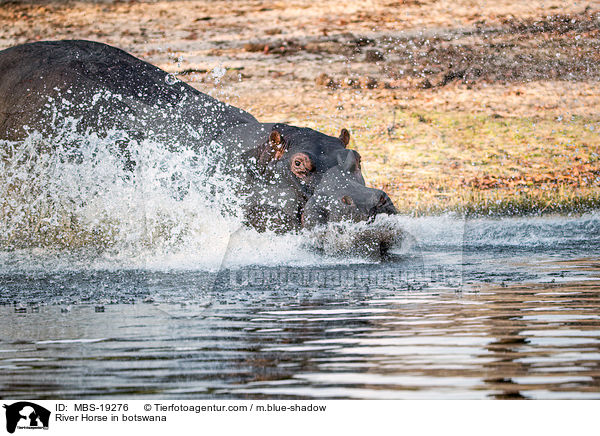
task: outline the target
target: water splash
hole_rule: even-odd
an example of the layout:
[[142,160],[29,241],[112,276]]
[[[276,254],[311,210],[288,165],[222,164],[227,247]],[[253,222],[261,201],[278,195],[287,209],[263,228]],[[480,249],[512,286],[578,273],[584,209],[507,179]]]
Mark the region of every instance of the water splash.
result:
[[308,238],[304,245],[318,250],[327,255],[345,257],[349,256],[379,260],[387,254],[389,248],[394,247],[400,251],[405,251],[415,239],[405,231],[397,216],[380,215],[372,222],[363,222],[353,223],[347,222],[331,223],[310,232],[312,237]]
[[[178,256],[196,252],[222,253],[226,248],[229,234],[239,228],[241,221],[237,213],[237,200],[231,193],[231,180],[225,175],[216,173],[214,166],[209,165],[211,149],[204,156],[185,149],[173,153],[159,143],[131,140],[127,142],[127,160],[133,162],[133,170],[128,170],[124,155],[115,145],[117,140],[127,139],[124,132],[109,132],[105,139],[94,134],[82,135],[70,131],[68,137],[50,140],[35,132],[20,142],[0,142],[0,247],[4,250],[40,247],[55,250],[73,250],[81,248],[100,253],[107,258],[131,257],[135,265],[143,264],[153,257],[176,252]],[[209,264],[219,265],[220,258],[210,260]],[[227,204],[228,215],[221,213]]]
[[[405,216],[380,216],[372,223],[337,223],[313,230],[283,235],[260,233],[243,225],[240,198],[235,195],[237,181],[215,164],[222,150],[217,142],[202,148],[200,152],[181,147],[175,151],[173,147],[147,140],[139,141],[129,138],[125,131],[110,130],[104,139],[93,133],[76,133],[77,120],[69,119],[70,126],[51,138],[33,131],[25,140],[16,142],[0,141],[0,267],[2,271],[37,269],[170,269],[213,270],[250,265],[278,265],[301,266],[380,262],[382,245],[394,254],[451,253],[450,263],[457,265],[462,262],[462,252],[475,253],[482,249],[489,252],[523,250],[544,252],[559,250],[591,252],[600,249],[600,217],[597,213],[574,217],[479,219],[466,220],[454,215],[413,218]],[[127,145],[125,154],[121,144]]]
[[370,257],[378,261],[374,241],[381,241],[388,246],[395,242],[394,233],[400,231],[395,221],[380,219],[368,226],[364,223],[331,225],[318,231],[280,235],[258,232],[243,225],[242,199],[237,196],[235,187],[239,182],[215,163],[222,151],[218,143],[213,143],[197,151],[181,147],[176,150],[159,142],[131,140],[125,131],[110,130],[105,138],[93,133],[77,133],[77,120],[69,120],[68,126],[52,137],[35,132],[22,141],[0,143],[0,258],[5,265],[12,263],[21,268],[26,264],[44,269],[85,268],[215,269],[252,264],[281,265],[302,265],[341,262],[331,256],[352,258],[359,263]]

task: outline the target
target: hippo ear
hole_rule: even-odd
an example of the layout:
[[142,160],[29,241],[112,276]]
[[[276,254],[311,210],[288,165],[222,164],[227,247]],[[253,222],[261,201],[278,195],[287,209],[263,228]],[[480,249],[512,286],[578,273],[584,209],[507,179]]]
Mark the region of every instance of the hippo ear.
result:
[[278,130],[274,130],[270,133],[269,140],[270,142],[275,145],[278,145],[282,143],[282,138],[280,132],[276,131]]
[[350,140],[350,134],[348,130],[344,128],[343,128],[340,133],[339,138],[344,146],[345,147],[349,144]]
[[280,132],[276,130],[272,130],[269,136],[269,138],[259,151],[259,157],[258,161],[260,165],[265,165],[271,161],[281,159],[286,150],[285,142]]

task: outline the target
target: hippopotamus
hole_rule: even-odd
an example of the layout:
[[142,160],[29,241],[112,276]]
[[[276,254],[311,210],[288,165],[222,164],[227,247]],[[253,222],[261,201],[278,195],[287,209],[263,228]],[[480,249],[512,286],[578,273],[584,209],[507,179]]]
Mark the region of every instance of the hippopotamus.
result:
[[0,51],[0,139],[18,141],[37,131],[49,138],[60,135],[67,126],[77,131],[105,135],[117,131],[121,132],[116,149],[122,154],[124,165],[131,169],[136,163],[128,154],[127,145],[131,140],[153,139],[174,150],[187,148],[198,152],[209,145],[217,145],[219,165],[240,180],[236,188],[243,201],[244,221],[260,231],[287,232],[334,222],[351,221],[368,221],[381,214],[395,214],[396,210],[388,195],[381,190],[366,186],[361,170],[361,158],[358,152],[348,149],[350,132],[342,128],[338,136],[331,136],[308,128],[279,123],[262,123],[245,111],[220,101],[176,79],[172,75],[117,48],[102,43],[79,40],[31,42]]

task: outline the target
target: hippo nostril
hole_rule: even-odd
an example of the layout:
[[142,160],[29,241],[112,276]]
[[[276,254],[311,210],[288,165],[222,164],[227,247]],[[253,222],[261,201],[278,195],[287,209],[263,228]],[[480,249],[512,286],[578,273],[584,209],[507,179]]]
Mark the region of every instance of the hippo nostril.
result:
[[341,199],[342,203],[346,204],[347,205],[351,205],[353,204],[353,200],[348,196],[343,196]]

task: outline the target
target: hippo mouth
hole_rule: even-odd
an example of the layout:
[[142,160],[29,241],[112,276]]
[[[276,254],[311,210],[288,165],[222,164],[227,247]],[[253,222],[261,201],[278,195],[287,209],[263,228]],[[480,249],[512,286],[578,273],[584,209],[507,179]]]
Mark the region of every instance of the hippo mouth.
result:
[[[395,217],[397,211],[385,192],[362,186],[362,192],[370,195],[368,201],[355,194],[354,201],[347,193],[343,195],[338,191],[334,195],[326,196],[320,193],[312,197],[299,209],[298,214],[301,231],[307,235],[306,245],[315,251],[336,257],[356,256],[376,260],[386,259],[391,248],[404,244],[407,235]],[[341,199],[335,204],[335,198]]]
[[309,198],[299,209],[297,215],[300,228],[309,228],[330,223],[346,222],[373,224],[380,215],[394,215],[398,213],[390,199],[384,192],[371,188],[362,188],[367,190],[370,197],[368,200],[358,197],[353,198],[349,195],[324,196],[318,193]]

